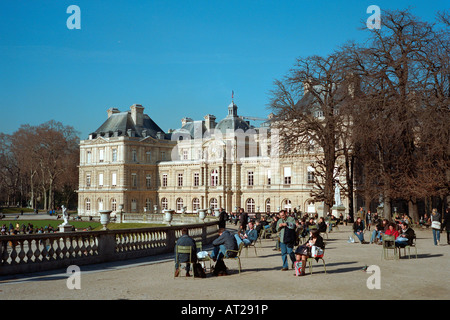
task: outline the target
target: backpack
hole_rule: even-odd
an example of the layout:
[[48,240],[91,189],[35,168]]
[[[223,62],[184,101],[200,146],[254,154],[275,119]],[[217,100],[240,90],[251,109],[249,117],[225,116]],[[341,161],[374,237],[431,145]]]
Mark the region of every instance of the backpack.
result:
[[288,225],[287,227],[284,228],[284,232],[283,243],[288,244],[295,244],[297,236],[296,231],[294,228],[290,229]]
[[224,272],[226,273],[227,268],[223,260],[224,259],[219,259],[221,260],[217,260],[217,261],[214,268],[213,274],[214,276],[218,276],[220,272]]
[[193,267],[194,273],[194,277],[201,278],[206,278],[206,274],[201,264],[197,262],[196,264],[195,262]]

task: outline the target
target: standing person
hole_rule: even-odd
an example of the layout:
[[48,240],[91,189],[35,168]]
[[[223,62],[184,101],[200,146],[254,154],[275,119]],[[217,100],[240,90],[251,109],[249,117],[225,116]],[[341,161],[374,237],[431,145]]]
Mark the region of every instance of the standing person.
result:
[[280,245],[282,261],[282,267],[281,271],[288,271],[288,263],[287,256],[289,255],[293,265],[295,261],[295,257],[293,249],[295,242],[295,234],[296,236],[295,230],[296,228],[295,219],[291,217],[287,217],[286,211],[282,210],[280,213],[280,219],[278,220],[276,229],[280,236]]
[[368,231],[370,231],[370,227],[372,222],[372,214],[370,210],[369,209],[366,215],[366,226]]
[[[191,248],[191,262],[195,263],[197,259],[197,253],[196,244],[193,238],[191,238],[188,234],[188,229],[184,227],[181,231],[182,235],[176,242],[176,246],[180,245],[181,246],[190,246]],[[175,259],[175,277],[179,277],[178,276],[180,272],[180,264],[188,262],[189,258],[189,254],[185,253],[180,253],[177,258],[176,256]],[[186,263],[186,276],[189,277],[190,275],[190,263]],[[176,252],[176,247],[175,249],[175,254]]]
[[224,209],[222,208],[220,208],[219,222],[218,225],[219,229],[227,227],[226,226],[226,222],[228,219],[228,215]]
[[431,221],[431,225],[433,234],[434,245],[440,245],[440,240],[441,222],[441,215],[438,213],[436,208],[433,208],[432,211],[431,218],[430,216]]
[[244,210],[245,209],[241,208],[239,210],[240,216],[239,214],[240,224],[240,232],[244,233],[246,230],[248,222],[248,213],[244,212]]
[[450,209],[448,208],[447,207],[446,212],[444,215],[443,223],[443,227],[445,227],[447,234],[447,243],[450,244]]

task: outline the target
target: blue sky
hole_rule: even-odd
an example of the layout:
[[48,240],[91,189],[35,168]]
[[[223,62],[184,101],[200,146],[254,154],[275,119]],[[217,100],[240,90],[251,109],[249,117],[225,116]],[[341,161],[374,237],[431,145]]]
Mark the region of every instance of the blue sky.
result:
[[[74,127],[80,132],[82,140],[101,125],[107,116],[106,109],[113,107],[125,112],[134,103],[142,104],[147,114],[164,130],[179,127],[184,116],[199,120],[207,114],[213,114],[220,120],[226,116],[232,89],[239,116],[266,117],[270,112],[267,105],[274,80],[284,76],[299,57],[328,54],[349,40],[362,41],[368,36],[368,30],[361,30],[370,14],[366,13],[367,6],[374,4],[383,9],[404,9],[410,6],[414,14],[428,21],[434,20],[436,11],[449,8],[448,0],[420,1],[366,1],[240,0],[130,0],[124,1],[66,0],[1,0],[0,8],[0,132],[12,133],[23,124],[37,125],[52,119]],[[70,5],[77,5],[81,10],[81,30],[69,30],[65,23],[70,15],[66,11]]]

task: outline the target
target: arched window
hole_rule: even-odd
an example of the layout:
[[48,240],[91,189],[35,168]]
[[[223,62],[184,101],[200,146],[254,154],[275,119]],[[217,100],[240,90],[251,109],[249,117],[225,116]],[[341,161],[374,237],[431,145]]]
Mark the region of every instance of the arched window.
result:
[[292,205],[290,200],[288,199],[284,199],[282,205],[282,209],[287,210],[285,211],[290,212],[292,208]]
[[218,172],[215,168],[213,171],[212,169],[211,176],[211,186],[217,186],[218,184]]
[[198,198],[194,198],[192,202],[192,208],[193,212],[197,212],[198,210],[199,208],[200,210],[200,200]]
[[218,207],[218,202],[216,198],[211,198],[210,203],[210,208],[213,209],[217,209]]
[[246,211],[249,213],[254,213],[255,211],[255,203],[254,199],[250,198],[248,200],[247,198],[246,205]]
[[270,198],[268,198],[265,203],[265,209],[266,213],[270,213],[271,211],[271,209]]
[[98,211],[104,210],[103,199],[99,198],[97,202],[98,204]]
[[161,209],[163,210],[167,210],[168,208],[168,199],[166,198],[162,198],[161,201]]
[[183,199],[181,198],[177,198],[176,203],[176,212],[181,213],[183,208]]

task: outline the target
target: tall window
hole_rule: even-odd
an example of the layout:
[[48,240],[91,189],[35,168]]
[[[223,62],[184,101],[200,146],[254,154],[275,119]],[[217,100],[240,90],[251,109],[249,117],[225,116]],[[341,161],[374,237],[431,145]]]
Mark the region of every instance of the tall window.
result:
[[132,187],[137,187],[137,175],[136,173],[132,173],[131,177],[132,179]]
[[91,151],[87,151],[86,161],[87,163],[91,163],[92,159],[92,155]]
[[265,203],[265,209],[266,213],[270,213],[271,211],[271,209],[270,198],[268,198]]
[[254,175],[253,171],[248,171],[248,186],[253,186],[254,184]]
[[88,174],[86,176],[86,186],[89,187],[91,186],[91,176],[92,175]]
[[165,151],[161,151],[160,156],[161,154],[161,159],[159,159],[163,161],[166,160],[166,156]]
[[99,173],[98,180],[98,186],[101,187],[103,186],[103,173]]
[[99,162],[104,162],[104,149],[99,149]]
[[167,210],[168,208],[168,199],[166,198],[162,198],[161,201],[161,206],[162,210]]
[[177,179],[178,183],[178,187],[182,187],[183,185],[183,175],[182,173],[178,173]]
[[248,200],[247,198],[246,204],[246,208],[248,213],[254,213],[255,211],[255,203],[254,199],[250,198]]
[[289,167],[284,167],[284,184],[291,184],[291,168]]
[[212,198],[210,201],[210,208],[215,209],[219,208],[218,207],[218,202],[216,198]]
[[163,187],[167,187],[168,182],[168,178],[167,174],[163,174],[162,177],[162,185]]
[[91,202],[89,198],[86,198],[85,203],[85,209],[86,211],[90,211],[91,209]]
[[310,166],[308,166],[307,171],[307,182],[310,183],[314,183],[314,168]]
[[132,150],[132,162],[137,162],[137,152],[136,150]]
[[188,150],[185,150],[184,148],[183,153],[183,160],[188,160]]
[[152,175],[148,174],[146,176],[146,187],[149,188],[151,187],[151,176]]
[[117,202],[115,198],[114,198],[112,199],[111,200],[111,207],[112,211],[117,211]]
[[146,161],[147,163],[151,163],[151,151],[147,151],[146,154]]
[[117,149],[112,149],[112,162],[117,162]]
[[194,179],[193,183],[194,181],[194,186],[199,186],[199,173],[197,172],[195,173],[194,174]]
[[117,173],[113,172],[111,178],[112,178],[111,180],[111,184],[112,186],[116,186],[117,184]]
[[271,171],[272,170],[268,169],[267,174],[267,184],[270,185],[271,185]]
[[197,212],[200,207],[200,200],[198,198],[194,198],[192,202],[192,204],[193,212]]
[[290,200],[288,199],[287,199],[283,201],[283,209],[287,210],[289,212],[291,211],[292,205]]
[[137,201],[136,199],[132,199],[131,202],[131,211],[137,211]]
[[145,205],[146,211],[149,211],[150,213],[151,209],[151,200],[148,198],[146,198],[146,201]]
[[182,212],[183,206],[183,199],[181,198],[177,198],[176,203],[176,211],[178,212]]
[[99,210],[104,210],[103,199],[99,198],[98,201],[98,210],[101,211]]
[[213,171],[212,169],[211,176],[211,186],[217,186],[218,184],[218,172],[215,168]]

